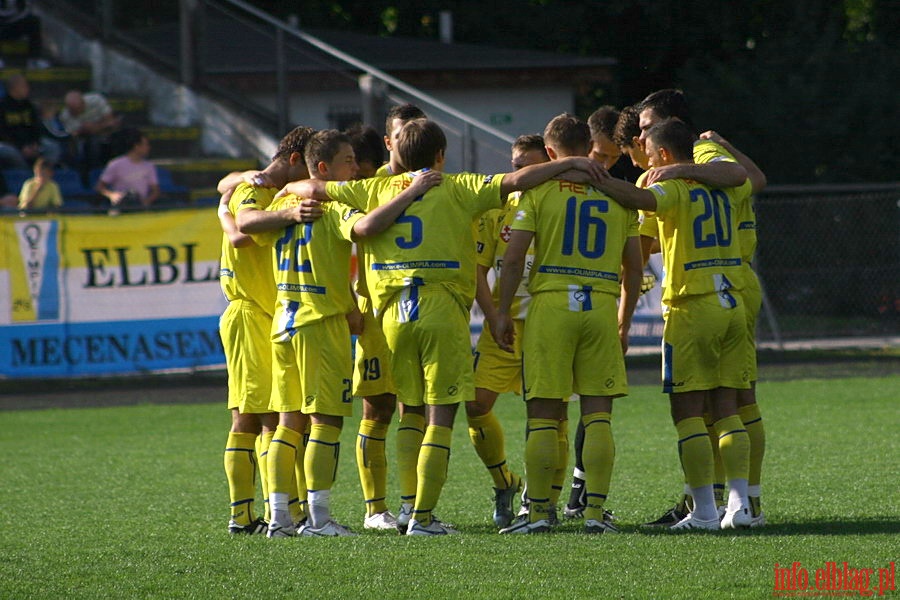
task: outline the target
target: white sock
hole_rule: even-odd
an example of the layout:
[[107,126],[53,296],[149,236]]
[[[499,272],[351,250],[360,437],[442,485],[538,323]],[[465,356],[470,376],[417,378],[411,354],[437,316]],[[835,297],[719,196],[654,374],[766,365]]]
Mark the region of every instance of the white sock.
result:
[[331,520],[330,509],[330,490],[322,490],[320,491],[308,491],[308,514],[312,527],[317,529],[323,526]]
[[735,511],[745,507],[749,508],[748,489],[747,479],[735,479],[728,481],[729,492],[728,507],[728,511]]
[[277,525],[282,526],[287,526],[292,524],[290,513],[288,508],[289,496],[287,493],[279,493],[271,492],[269,495],[270,515],[271,521]]
[[694,504],[692,513],[693,517],[699,520],[710,521],[718,518],[718,514],[712,485],[708,485],[695,488],[690,488]]
[[761,485],[750,485],[747,489],[747,495],[750,497],[754,497],[759,498],[761,495]]

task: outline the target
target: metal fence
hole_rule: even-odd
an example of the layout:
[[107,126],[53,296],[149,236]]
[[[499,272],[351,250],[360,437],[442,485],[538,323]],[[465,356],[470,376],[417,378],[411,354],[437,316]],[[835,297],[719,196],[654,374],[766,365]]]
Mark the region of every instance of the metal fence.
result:
[[757,225],[759,242],[755,265],[766,292],[765,312],[760,319],[760,338],[765,339],[788,339],[868,335],[893,336],[900,334],[900,183],[864,186],[774,186],[765,190],[756,200]]

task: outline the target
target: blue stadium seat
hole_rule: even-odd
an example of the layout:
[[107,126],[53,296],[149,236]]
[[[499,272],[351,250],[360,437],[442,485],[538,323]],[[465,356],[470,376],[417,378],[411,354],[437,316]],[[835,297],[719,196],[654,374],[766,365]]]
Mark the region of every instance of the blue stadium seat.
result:
[[7,187],[8,193],[18,195],[25,181],[33,176],[33,171],[22,169],[8,169],[3,171],[3,176]]
[[54,175],[54,179],[59,186],[61,194],[65,198],[72,196],[93,196],[95,192],[91,189],[84,186],[79,172],[72,169],[58,169]]
[[189,189],[185,186],[175,184],[170,171],[160,166],[156,166],[157,176],[160,190],[163,194],[184,195],[189,193]]

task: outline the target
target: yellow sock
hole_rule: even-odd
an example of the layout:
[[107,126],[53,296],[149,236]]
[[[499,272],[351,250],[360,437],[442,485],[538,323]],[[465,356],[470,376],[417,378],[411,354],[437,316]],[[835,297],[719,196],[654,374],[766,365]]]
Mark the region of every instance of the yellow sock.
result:
[[719,445],[726,476],[729,481],[736,479],[748,480],[750,456],[750,439],[739,416],[733,415],[716,421],[715,427],[719,437]]
[[557,429],[558,435],[557,466],[553,476],[550,498],[551,505],[555,505],[558,503],[568,471],[569,440],[568,437],[568,419],[559,421]]
[[765,452],[765,444],[766,440],[764,427],[759,407],[757,403],[739,407],[739,414],[749,436],[750,442],[750,460],[748,484],[752,486],[756,486],[760,485],[762,464]]
[[301,440],[297,447],[294,468],[294,478],[295,488],[290,498],[289,507],[293,522],[297,523],[307,517],[307,490],[305,470],[305,456],[307,444],[309,437],[309,423],[307,423],[307,428],[301,437]]
[[224,466],[229,487],[229,494],[231,510],[231,520],[240,525],[249,525],[255,518],[253,505],[256,491],[256,459],[254,453],[257,435],[250,433],[241,433],[229,432],[224,453]]
[[494,413],[491,411],[484,415],[468,418],[468,430],[470,439],[479,457],[488,470],[493,480],[494,487],[498,489],[506,489],[518,484],[518,477],[514,476],[509,470],[505,452],[505,440],[502,426]]
[[387,470],[387,464],[385,450],[385,441],[389,425],[372,420],[364,419],[360,423],[356,446],[356,461],[368,515],[384,512],[388,509],[386,502]]
[[704,413],[704,419],[708,435],[709,435],[713,454],[714,466],[714,477],[713,490],[717,505],[721,505],[724,503],[725,481],[726,483],[724,466],[718,444],[718,434],[712,421],[712,416],[708,413]]
[[269,491],[268,480],[268,468],[267,463],[269,447],[275,431],[265,431],[257,437],[256,445],[259,467],[259,475],[262,494],[265,504],[264,517],[267,521],[270,520],[270,508],[268,504]]
[[703,486],[711,486],[713,482],[713,473],[714,469],[710,439],[703,419],[699,417],[690,417],[676,423],[678,438],[679,453],[683,470],[688,484],[692,488],[699,488]]
[[268,494],[277,493],[288,495],[293,495],[296,490],[296,477],[294,471],[296,459],[297,448],[302,445],[302,434],[279,424],[270,443],[267,457],[268,479]]
[[548,518],[551,501],[551,494],[554,477],[558,468],[559,436],[558,429],[560,421],[556,419],[547,419],[527,418],[527,436],[525,454],[528,499],[530,503],[530,522]]
[[615,456],[615,447],[611,429],[611,414],[606,412],[597,412],[582,416],[582,422],[584,426],[584,441],[582,457],[584,467],[587,504],[584,515],[585,519],[603,520],[603,506],[608,495]]
[[414,511],[414,518],[422,524],[427,525],[431,523],[433,510],[437,503],[444,484],[446,480],[449,461],[452,433],[452,429],[440,426],[428,425],[422,444],[418,462],[417,474],[418,478]]
[[323,491],[331,489],[336,477],[336,472],[340,448],[339,436],[341,430],[333,426],[322,424],[312,424],[307,450],[304,461],[307,487],[309,491]]
[[407,412],[401,417],[397,433],[397,472],[401,501],[405,503],[414,503],[416,495],[417,483],[417,467],[419,454],[425,433],[425,419],[423,415]]

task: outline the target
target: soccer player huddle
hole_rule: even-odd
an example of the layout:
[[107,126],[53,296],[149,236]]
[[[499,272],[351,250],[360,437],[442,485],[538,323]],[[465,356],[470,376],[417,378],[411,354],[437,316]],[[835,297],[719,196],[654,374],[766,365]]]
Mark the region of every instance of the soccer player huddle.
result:
[[[356,535],[331,516],[330,494],[336,478],[343,418],[351,416],[354,396],[363,400],[356,446],[356,461],[366,507],[364,529],[398,529],[407,535],[446,535],[457,531],[434,515],[448,472],[453,425],[460,403],[464,403],[470,439],[493,481],[495,504],[492,517],[501,534],[548,532],[555,526],[569,452],[567,405],[574,392],[580,405],[573,489],[563,515],[583,519],[585,533],[616,533],[613,515],[604,508],[616,455],[611,427],[613,399],[627,395],[625,357],[632,315],[644,282],[643,267],[653,250],[663,252],[663,390],[669,394],[685,481],[684,500],[651,525],[691,530],[762,526],[759,480],[765,437],[754,393],[756,376],[754,329],[762,292],[750,265],[755,245],[755,225],[750,196],[766,184],[756,165],[712,131],[696,138],[681,92],[665,89],[620,112],[605,106],[586,123],[566,113],[551,119],[542,135],[520,136],[512,146],[512,173],[443,173],[446,139],[441,128],[414,105],[392,107],[385,124],[386,165],[363,132],[316,131],[299,126],[283,138],[271,163],[261,171],[228,174],[220,183],[219,219],[223,229],[221,285],[229,304],[219,324],[228,367],[228,405],[233,417],[224,456],[231,505],[230,532],[275,537]],[[528,414],[524,476],[509,470],[503,428],[493,409],[499,393],[522,393]],[[388,509],[386,442],[395,411],[400,413],[395,442],[400,499],[397,514]],[[636,185],[609,175],[620,152],[646,171]],[[473,359],[468,316],[475,299],[486,315]],[[258,472],[265,501],[265,515],[258,518],[254,504]],[[359,260],[359,279],[351,284],[352,245]],[[356,335],[355,361],[350,337]]]

